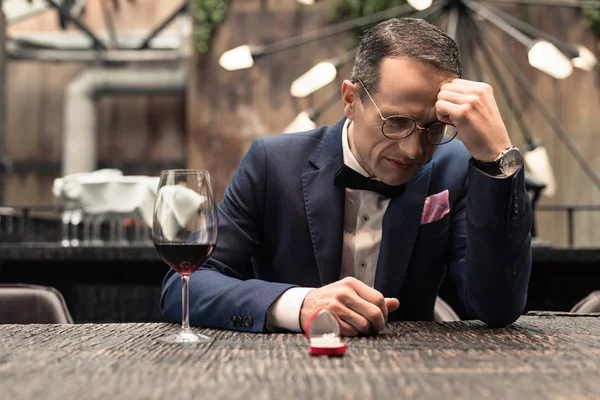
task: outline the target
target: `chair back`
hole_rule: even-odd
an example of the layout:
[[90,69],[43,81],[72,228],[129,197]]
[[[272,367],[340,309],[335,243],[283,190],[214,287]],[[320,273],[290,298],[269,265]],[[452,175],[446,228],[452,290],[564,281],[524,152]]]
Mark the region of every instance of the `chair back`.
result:
[[572,313],[600,313],[600,290],[591,293],[583,299],[576,304],[571,310]]
[[0,284],[0,324],[28,324],[32,323],[43,324],[71,324],[73,321],[67,307],[65,300],[59,291],[52,287],[24,284]]
[[444,322],[459,321],[461,320],[449,304],[448,304],[443,300],[439,297],[437,297],[436,302],[434,308],[434,320],[440,322]]

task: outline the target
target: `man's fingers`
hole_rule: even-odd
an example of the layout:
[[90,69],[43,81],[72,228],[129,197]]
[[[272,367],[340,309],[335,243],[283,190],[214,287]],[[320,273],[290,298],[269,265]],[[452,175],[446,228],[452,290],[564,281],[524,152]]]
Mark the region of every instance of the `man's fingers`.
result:
[[[337,313],[340,323],[341,333],[345,336],[356,336],[360,334],[369,335],[380,332],[385,326],[385,321],[380,313],[376,323],[366,318],[361,314],[349,308],[345,308]],[[395,298],[385,298],[386,307],[390,313],[399,308],[399,300]],[[378,310],[378,308],[371,305],[373,310]]]
[[400,304],[399,300],[395,298],[385,298],[385,301],[388,312],[392,312],[398,309]]
[[359,333],[367,335],[378,333],[384,328],[388,315],[388,302],[392,311],[398,307],[396,299],[386,300],[381,293],[360,281],[354,278],[344,278],[342,280],[308,292],[302,303],[300,311],[300,321],[303,326],[314,310],[321,308],[328,308],[340,321],[340,326],[345,335],[353,336]]
[[438,100],[435,107],[436,109],[436,116],[439,121],[446,123],[452,124],[456,126],[456,122],[452,120],[451,116],[460,115],[462,114],[462,110],[460,105],[454,104],[445,100]]
[[349,297],[344,300],[344,305],[353,311],[359,314],[369,322],[370,326],[370,332],[377,332],[384,328],[387,314],[387,308],[382,296],[383,309],[385,310],[385,315],[380,307],[366,300],[354,293],[354,295]]
[[[365,335],[370,335],[376,329],[371,322],[366,317],[350,308],[345,308],[338,313],[338,317],[342,320],[353,326],[356,330]],[[377,332],[382,329],[380,328]],[[384,324],[379,324],[382,326]]]
[[[384,296],[378,291],[374,289],[360,281],[354,279],[349,281],[349,285],[353,288],[360,297],[369,303],[373,304],[379,308],[383,316],[386,321],[388,312],[387,308],[385,304]],[[362,314],[366,317],[369,315]],[[369,310],[364,310],[367,312]]]
[[472,94],[465,94],[453,91],[447,90],[441,90],[438,94],[438,100],[444,100],[453,104],[460,104],[475,103],[478,101],[478,97]]
[[361,333],[355,328],[350,324],[340,319],[339,321],[340,329],[340,334],[343,336],[351,337],[353,336],[357,336]]
[[449,83],[446,84],[454,84],[463,86],[480,87],[485,84],[483,82],[473,81],[459,78],[455,78],[457,79],[454,79]]
[[448,91],[465,95],[472,94],[477,88],[473,86],[471,86],[455,83],[446,83],[440,86],[440,91]]

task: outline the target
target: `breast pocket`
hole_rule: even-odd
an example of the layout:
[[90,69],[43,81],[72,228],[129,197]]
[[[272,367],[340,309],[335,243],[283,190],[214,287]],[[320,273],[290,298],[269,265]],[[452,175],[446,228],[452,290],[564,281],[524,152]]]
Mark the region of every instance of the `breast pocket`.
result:
[[438,220],[427,224],[422,225],[421,224],[419,228],[417,241],[421,242],[437,237],[447,232],[449,228],[450,217],[450,213],[447,213],[445,216]]

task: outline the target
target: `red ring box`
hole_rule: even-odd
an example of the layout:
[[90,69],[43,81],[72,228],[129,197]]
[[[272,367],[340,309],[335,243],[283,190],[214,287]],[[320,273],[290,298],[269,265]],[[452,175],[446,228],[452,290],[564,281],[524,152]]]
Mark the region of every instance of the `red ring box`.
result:
[[331,312],[326,309],[319,309],[310,316],[307,321],[305,327],[305,332],[310,344],[310,355],[342,356],[346,351],[347,347],[346,343],[342,342],[340,338],[340,328],[337,318]]

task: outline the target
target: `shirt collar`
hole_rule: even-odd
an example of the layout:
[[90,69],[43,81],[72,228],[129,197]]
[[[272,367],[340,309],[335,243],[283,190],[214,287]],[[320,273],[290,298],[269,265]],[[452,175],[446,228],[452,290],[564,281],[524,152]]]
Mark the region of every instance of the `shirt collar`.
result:
[[344,164],[364,176],[369,177],[368,173],[362,168],[351,151],[348,140],[348,127],[350,123],[350,119],[346,119],[342,131],[342,142],[343,158]]

